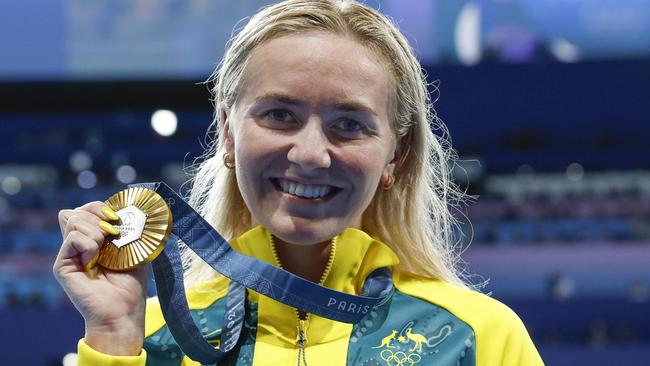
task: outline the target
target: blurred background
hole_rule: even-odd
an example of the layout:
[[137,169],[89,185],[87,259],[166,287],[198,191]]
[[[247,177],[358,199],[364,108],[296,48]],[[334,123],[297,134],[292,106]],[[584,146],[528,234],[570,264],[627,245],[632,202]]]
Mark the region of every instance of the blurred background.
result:
[[[432,90],[439,116],[444,120],[461,158],[454,171],[458,183],[479,199],[468,207],[459,237],[467,248],[463,255],[476,282],[488,281],[483,290],[509,305],[522,317],[547,365],[647,365],[650,358],[650,60],[650,2],[643,0],[487,0],[481,1],[385,0],[367,2],[392,17],[414,45],[431,81],[439,80],[438,90]],[[268,1],[182,0],[92,1],[68,0],[0,0],[0,223],[0,343],[4,345],[2,365],[67,365],[73,362],[77,339],[83,336],[83,321],[52,277],[51,266],[61,241],[56,212],[108,197],[128,183],[163,180],[178,189],[187,178],[183,169],[199,155],[213,113],[205,81],[222,55],[233,29]]]

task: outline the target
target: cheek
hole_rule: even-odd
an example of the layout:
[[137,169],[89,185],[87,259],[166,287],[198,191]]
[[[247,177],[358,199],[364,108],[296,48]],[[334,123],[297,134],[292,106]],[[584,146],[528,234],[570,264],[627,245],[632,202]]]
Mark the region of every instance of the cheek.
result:
[[275,138],[251,123],[248,127],[239,129],[235,141],[235,158],[237,161],[237,178],[239,187],[242,194],[246,197],[260,199],[269,188],[268,182],[265,177],[277,169],[281,165],[282,157],[286,155],[285,148],[281,139]]
[[235,140],[235,158],[239,159],[241,170],[248,171],[260,164],[273,148],[269,142],[273,141],[267,137],[260,134],[257,128],[256,128],[246,121],[242,121],[246,125],[239,127]]
[[384,166],[383,161],[372,157],[382,156],[376,151],[369,151],[355,159],[349,159],[348,164],[349,168],[348,173],[351,179],[358,189],[364,192],[374,192],[382,173]]
[[368,148],[362,158],[358,159],[359,167],[362,167],[362,174],[364,175],[365,187],[365,193],[369,196],[368,201],[370,201],[376,192],[383,173],[389,163],[392,159],[394,154],[391,142],[387,139],[383,139],[378,143],[374,144]]
[[244,131],[237,131],[239,132],[235,141],[235,157],[237,168],[236,172],[238,185],[243,196],[246,201],[255,196],[257,191],[259,191],[259,187],[256,187],[259,180],[260,165],[263,164],[264,153],[260,148],[260,144],[254,143],[254,138]]

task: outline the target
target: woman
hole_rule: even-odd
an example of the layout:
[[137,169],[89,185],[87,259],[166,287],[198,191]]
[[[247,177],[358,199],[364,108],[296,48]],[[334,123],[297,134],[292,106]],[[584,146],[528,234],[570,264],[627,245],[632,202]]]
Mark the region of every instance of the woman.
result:
[[[195,172],[190,202],[240,252],[281,267],[297,275],[341,292],[359,294],[367,275],[377,268],[390,267],[395,289],[389,301],[369,312],[359,324],[345,324],[298,311],[267,297],[248,290],[246,322],[238,346],[222,364],[253,365],[498,365],[534,365],[543,364],[519,318],[505,306],[467,287],[455,267],[457,259],[451,238],[453,219],[447,208],[461,196],[451,186],[447,165],[452,155],[444,140],[434,135],[430,127],[444,128],[433,114],[423,73],[409,45],[390,21],[370,8],[351,1],[304,1],[292,0],[263,9],[234,38],[214,75],[215,125],[218,137]],[[79,364],[161,365],[198,364],[184,356],[167,329],[156,299],[145,302],[144,272],[112,273],[92,266],[92,259],[106,236],[116,229],[106,222],[116,218],[103,203],[93,202],[74,210],[64,210],[59,214],[64,241],[54,266],[55,275],[86,320],[86,335],[79,343]],[[186,283],[193,287],[188,293],[189,306],[208,341],[220,332],[228,282],[186,251]]]

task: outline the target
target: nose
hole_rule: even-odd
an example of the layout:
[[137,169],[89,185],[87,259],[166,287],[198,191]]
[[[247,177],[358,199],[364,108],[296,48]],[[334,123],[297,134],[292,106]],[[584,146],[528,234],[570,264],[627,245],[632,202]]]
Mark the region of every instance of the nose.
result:
[[329,141],[322,128],[319,118],[311,118],[301,129],[298,133],[293,136],[295,140],[293,141],[292,146],[287,155],[288,160],[306,170],[313,170],[323,168],[329,168],[331,164],[331,158],[329,152]]

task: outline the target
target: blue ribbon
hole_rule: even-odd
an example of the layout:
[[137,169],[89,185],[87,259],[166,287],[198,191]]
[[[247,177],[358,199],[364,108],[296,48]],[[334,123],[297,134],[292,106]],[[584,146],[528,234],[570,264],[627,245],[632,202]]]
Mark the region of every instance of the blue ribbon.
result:
[[[387,268],[378,269],[369,275],[364,284],[361,297],[336,291],[309,281],[258,259],[236,252],[222,236],[175,192],[163,182],[130,185],[130,187],[142,187],[155,191],[165,199],[172,213],[173,221],[172,234],[164,250],[153,262],[154,277],[163,315],[172,334],[184,353],[194,360],[206,364],[214,364],[224,357],[238,342],[243,323],[247,288],[302,311],[341,322],[352,323],[359,322],[373,307],[381,304],[393,291],[392,275]],[[178,238],[215,270],[230,279],[219,349],[213,348],[204,338],[190,315],[183,280],[183,268],[177,244]]]

